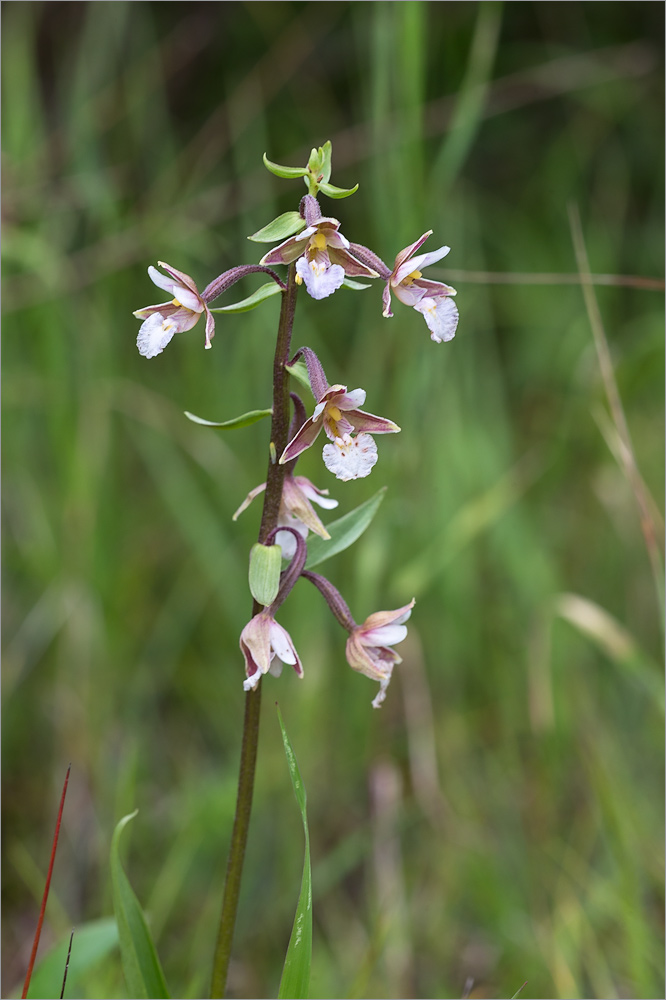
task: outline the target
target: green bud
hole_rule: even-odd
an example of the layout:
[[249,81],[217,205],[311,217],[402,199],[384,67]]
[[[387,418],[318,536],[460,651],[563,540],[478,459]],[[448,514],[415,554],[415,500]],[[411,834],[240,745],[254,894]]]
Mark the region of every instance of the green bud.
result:
[[249,579],[250,590],[254,599],[259,603],[265,606],[272,604],[276,597],[279,589],[282,555],[282,551],[279,545],[265,546],[258,543],[252,546],[250,554]]

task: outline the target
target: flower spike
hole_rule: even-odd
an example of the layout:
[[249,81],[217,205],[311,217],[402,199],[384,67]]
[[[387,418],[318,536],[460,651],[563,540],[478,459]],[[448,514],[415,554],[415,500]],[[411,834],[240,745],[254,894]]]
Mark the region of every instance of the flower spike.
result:
[[431,333],[431,339],[438,343],[449,341],[455,336],[459,314],[456,306],[450,297],[456,295],[456,290],[443,283],[422,278],[421,269],[439,260],[449,253],[450,249],[447,245],[432,252],[414,256],[433,231],[429,230],[418,240],[397,255],[393,271],[388,278],[383,293],[383,316],[391,318],[391,290],[404,303],[412,307],[422,314]]

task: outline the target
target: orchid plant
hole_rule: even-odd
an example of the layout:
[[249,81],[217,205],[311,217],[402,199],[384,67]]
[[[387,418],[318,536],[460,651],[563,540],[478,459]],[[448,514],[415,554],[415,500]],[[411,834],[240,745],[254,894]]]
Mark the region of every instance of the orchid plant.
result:
[[[279,677],[284,663],[292,666],[300,679],[306,674],[290,634],[276,621],[276,614],[301,577],[317,587],[337,621],[347,631],[346,658],[352,669],[379,683],[379,691],[372,704],[377,709],[384,701],[394,666],[402,661],[393,647],[404,640],[414,600],[395,610],[374,612],[359,626],[339,592],[327,578],[311,571],[309,532],[337,552],[351,543],[361,532],[351,515],[325,526],[312,504],[329,511],[339,502],[294,470],[299,457],[325,433],[322,455],[325,468],[342,482],[369,476],[379,456],[374,436],[401,431],[393,420],[364,411],[365,390],[329,383],[316,353],[307,345],[290,356],[297,293],[300,285],[315,300],[326,298],[345,285],[356,290],[369,287],[354,279],[383,281],[383,317],[391,317],[391,294],[423,315],[433,341],[440,343],[454,338],[458,317],[451,286],[422,278],[422,269],[446,256],[449,246],[429,253],[419,253],[431,230],[399,253],[391,270],[375,252],[344,237],[337,219],[322,214],[318,197],[347,198],[358,189],[342,189],[330,184],[331,142],[313,151],[305,168],[285,167],[263,158],[267,169],[281,178],[303,178],[307,191],[296,211],[286,212],[249,238],[257,242],[277,242],[256,265],[238,266],[222,273],[200,291],[192,277],[165,263],[147,269],[152,282],[173,297],[170,301],[137,310],[134,315],[143,321],[137,337],[137,349],[145,358],[156,358],[178,334],[189,331],[205,316],[205,349],[211,348],[215,330],[215,314],[251,309],[275,294],[282,297],[273,368],[273,409],[251,412],[225,425],[243,426],[259,416],[272,415],[266,480],[251,491],[233,515],[234,520],[261,494],[264,500],[257,542],[250,554],[249,584],[253,600],[251,617],[240,633],[240,649],[245,669],[245,715],[237,805],[214,962],[211,997],[223,997],[232,943],[255,773],[262,679],[268,673]],[[243,302],[215,308],[211,304],[243,277],[259,271],[271,280]],[[301,396],[291,386],[292,377],[309,386],[315,403],[310,417]],[[273,268],[287,266],[284,279]]]

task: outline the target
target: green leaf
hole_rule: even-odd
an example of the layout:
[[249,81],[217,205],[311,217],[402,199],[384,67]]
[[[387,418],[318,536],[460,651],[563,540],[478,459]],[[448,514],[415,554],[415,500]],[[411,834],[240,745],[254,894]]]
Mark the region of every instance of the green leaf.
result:
[[277,217],[260,230],[247,238],[255,242],[271,242],[280,241],[298,232],[306,226],[305,221],[297,211],[288,211]]
[[357,184],[351,189],[347,189],[339,188],[326,182],[319,183],[319,190],[331,198],[336,199],[340,199],[345,198],[355,193],[358,189],[359,185]]
[[275,281],[271,281],[259,287],[254,293],[244,299],[226,306],[213,308],[210,312],[219,313],[241,313],[249,311],[255,308],[267,299],[277,294],[281,293],[282,289]]
[[305,790],[293,749],[286,733],[281,714],[278,707],[278,717],[291,778],[294,791],[301,813],[305,837],[305,851],[303,872],[300,892],[291,936],[286,956],[278,994],[279,1000],[299,1000],[308,996],[312,951],[312,898],[310,848],[306,808],[307,799]]
[[[75,928],[66,991],[68,996],[82,996],[84,988],[83,977],[100,961],[114,950],[118,945],[118,931],[116,920],[111,917],[85,923]],[[70,937],[69,933],[49,951],[36,967],[32,976],[28,995],[49,1000],[60,997]]]
[[356,290],[368,289],[371,285],[366,283],[362,283],[346,277],[343,280],[342,287],[345,287]]
[[119,850],[119,841],[123,828],[137,815],[136,811],[126,816],[116,825],[111,846],[111,873],[113,904],[117,922],[123,971],[130,996],[137,998],[168,998],[169,994],[160,963],[143,912],[121,865]]
[[227,430],[240,429],[251,425],[259,420],[272,415],[272,409],[250,411],[242,415],[223,422],[218,422],[210,421],[192,414],[188,411],[184,411],[185,416],[193,422],[204,426],[213,427]]
[[300,360],[291,365],[286,365],[285,367],[288,372],[299,382],[311,392],[311,388],[306,363]]
[[343,551],[354,543],[366,529],[374,517],[385,495],[386,487],[382,487],[374,496],[347,514],[326,526],[330,536],[330,540],[323,539],[318,536],[313,536],[307,541],[308,555],[305,568],[311,569],[333,556]]
[[252,595],[257,602],[265,606],[272,604],[276,597],[279,589],[282,555],[282,548],[276,544],[268,546],[257,543],[251,547],[250,553],[249,576],[249,586]]
[[270,161],[264,152],[263,157],[264,164],[269,171],[275,175],[282,178],[297,178],[305,176],[308,172],[308,168],[299,168],[283,166]]

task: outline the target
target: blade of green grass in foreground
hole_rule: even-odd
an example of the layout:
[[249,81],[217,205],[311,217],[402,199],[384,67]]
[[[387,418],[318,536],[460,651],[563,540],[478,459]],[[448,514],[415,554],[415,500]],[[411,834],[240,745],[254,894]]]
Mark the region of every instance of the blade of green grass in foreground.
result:
[[192,422],[205,426],[229,430],[234,429],[240,429],[251,425],[259,420],[272,415],[272,409],[257,410],[250,411],[238,417],[222,422],[210,421],[192,414],[188,411],[184,411],[185,416]]
[[291,936],[285,960],[278,996],[282,1000],[295,1000],[308,997],[312,950],[312,898],[309,835],[306,811],[306,793],[294,753],[287,735],[279,708],[278,717],[291,778],[296,798],[301,812],[305,837],[305,855],[301,888]]
[[168,998],[169,994],[163,972],[142,909],[122,867],[119,852],[119,841],[122,831],[129,821],[135,817],[138,811],[124,817],[116,826],[111,845],[111,871],[113,902],[117,924],[123,971],[130,996],[138,998]]

